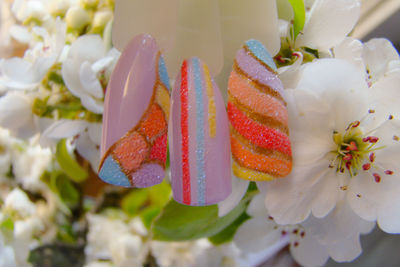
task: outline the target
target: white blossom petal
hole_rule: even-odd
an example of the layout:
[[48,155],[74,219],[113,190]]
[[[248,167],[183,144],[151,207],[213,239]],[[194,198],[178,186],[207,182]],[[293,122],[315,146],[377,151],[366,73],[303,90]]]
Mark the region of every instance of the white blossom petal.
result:
[[232,193],[226,199],[219,203],[218,204],[218,216],[220,217],[224,216],[237,206],[246,193],[249,185],[249,181],[235,177],[236,176],[232,175]]
[[296,43],[298,47],[304,46],[316,49],[327,50],[339,44],[351,31],[355,25],[360,15],[361,5],[359,0],[338,0],[334,1],[326,0],[316,0],[313,5],[307,19],[303,30],[303,34],[299,34]]
[[396,61],[400,60],[400,58],[396,50],[393,45],[389,40],[382,38],[377,38],[371,40],[364,44],[363,55],[364,62],[366,67],[369,71],[369,75],[371,76],[371,80],[374,82],[378,80],[383,76],[388,69],[388,64],[392,61]]
[[90,63],[86,61],[81,64],[79,74],[79,78],[84,89],[87,93],[97,98],[101,98],[104,96],[103,91],[103,89],[99,81],[96,76],[96,73],[93,72],[91,67],[92,67]]
[[290,251],[295,260],[302,265],[310,267],[323,266],[329,258],[328,252],[324,246],[321,246],[315,238],[310,234],[306,234],[303,239],[299,242],[297,246],[291,245],[290,247]]
[[363,44],[358,40],[350,37],[346,37],[341,43],[334,47],[334,52],[335,58],[340,59],[346,60],[348,62],[352,63],[358,69],[360,73],[365,73],[365,77],[367,75],[365,71],[366,71],[363,59]]
[[272,246],[281,240],[281,233],[280,229],[276,229],[276,224],[272,221],[265,218],[252,218],[242,224],[235,234],[234,241],[239,248],[245,252],[249,253],[253,252],[257,252],[267,247]]

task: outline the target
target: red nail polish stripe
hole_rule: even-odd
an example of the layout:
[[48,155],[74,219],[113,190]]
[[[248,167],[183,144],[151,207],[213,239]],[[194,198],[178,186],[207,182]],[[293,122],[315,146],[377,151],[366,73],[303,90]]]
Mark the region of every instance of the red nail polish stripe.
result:
[[181,90],[180,94],[181,102],[181,122],[182,144],[182,175],[183,197],[183,202],[188,205],[191,203],[190,177],[189,154],[189,140],[188,117],[188,80],[187,65],[187,61],[185,60],[182,66],[181,71]]
[[287,135],[276,130],[268,127],[250,119],[235,106],[229,102],[227,107],[228,115],[230,121],[233,127],[244,137],[250,141],[250,142],[263,148],[279,151],[280,152],[291,156],[292,152],[291,151],[290,141]]

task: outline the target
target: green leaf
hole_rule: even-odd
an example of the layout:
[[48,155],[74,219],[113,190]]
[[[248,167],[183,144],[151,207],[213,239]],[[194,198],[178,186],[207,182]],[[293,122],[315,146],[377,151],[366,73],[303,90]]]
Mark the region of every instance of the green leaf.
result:
[[56,185],[58,191],[62,200],[69,206],[73,206],[77,205],[80,199],[80,194],[76,187],[73,185],[66,175],[61,174],[57,176]]
[[249,216],[244,212],[241,216],[240,216],[230,225],[217,234],[213,236],[212,235],[209,239],[214,245],[218,245],[229,242],[233,239],[234,235],[239,227],[243,223],[251,217]]
[[250,198],[245,198],[228,214],[223,217],[218,217],[218,209],[217,205],[198,207],[188,206],[180,204],[173,200],[168,203],[164,209],[161,215],[155,222],[153,226],[154,239],[166,241],[174,241],[193,240],[205,237],[210,237],[220,232],[235,221],[245,210]]
[[8,231],[13,231],[14,229],[14,224],[13,220],[9,217],[7,218],[0,223],[0,229],[4,229]]
[[154,205],[161,208],[165,206],[170,199],[171,197],[171,188],[168,182],[164,179],[165,180],[161,183],[152,187],[148,188],[149,196],[151,205]]
[[56,158],[61,168],[68,176],[71,180],[75,182],[80,183],[86,180],[88,176],[87,170],[86,172],[68,151],[66,143],[66,139],[62,139],[57,145],[56,152]]
[[134,189],[122,199],[121,203],[121,207],[124,212],[132,216],[137,215],[138,211],[144,204],[147,201],[148,197],[148,193],[146,189]]
[[289,0],[294,12],[294,26],[293,24],[294,32],[294,39],[296,39],[296,38],[301,31],[302,31],[304,27],[306,15],[305,10],[304,0]]
[[140,216],[143,223],[147,229],[150,229],[153,221],[160,213],[161,212],[161,208],[159,207],[151,206],[146,208],[141,212]]

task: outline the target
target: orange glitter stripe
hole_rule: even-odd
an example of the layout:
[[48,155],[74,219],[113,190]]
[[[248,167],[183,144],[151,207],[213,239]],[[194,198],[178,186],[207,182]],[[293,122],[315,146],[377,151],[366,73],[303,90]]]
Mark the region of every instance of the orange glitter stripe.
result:
[[238,163],[244,167],[266,173],[270,174],[270,175],[283,177],[289,174],[292,166],[292,162],[287,160],[273,158],[266,155],[254,153],[254,152],[249,150],[246,146],[241,143],[231,134],[231,145],[232,153],[235,159]]

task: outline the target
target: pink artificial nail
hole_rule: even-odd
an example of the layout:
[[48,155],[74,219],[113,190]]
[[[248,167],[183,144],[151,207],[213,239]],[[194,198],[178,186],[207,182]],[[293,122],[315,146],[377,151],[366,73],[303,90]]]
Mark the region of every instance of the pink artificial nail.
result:
[[127,187],[148,187],[162,182],[165,175],[165,167],[167,148],[167,135],[169,111],[169,80],[164,61],[155,41],[150,35],[143,34],[135,37],[127,46],[123,52],[111,76],[106,93],[103,121],[103,131],[101,147],[102,160],[99,169],[99,175],[101,179],[110,184]]
[[172,94],[171,119],[169,133],[171,169],[171,174],[173,194],[176,201],[186,205],[199,206],[216,204],[228,197],[231,192],[231,163],[228,119],[222,97],[216,84],[211,77],[207,66],[197,58],[184,61],[180,73],[175,81],[175,85]]

